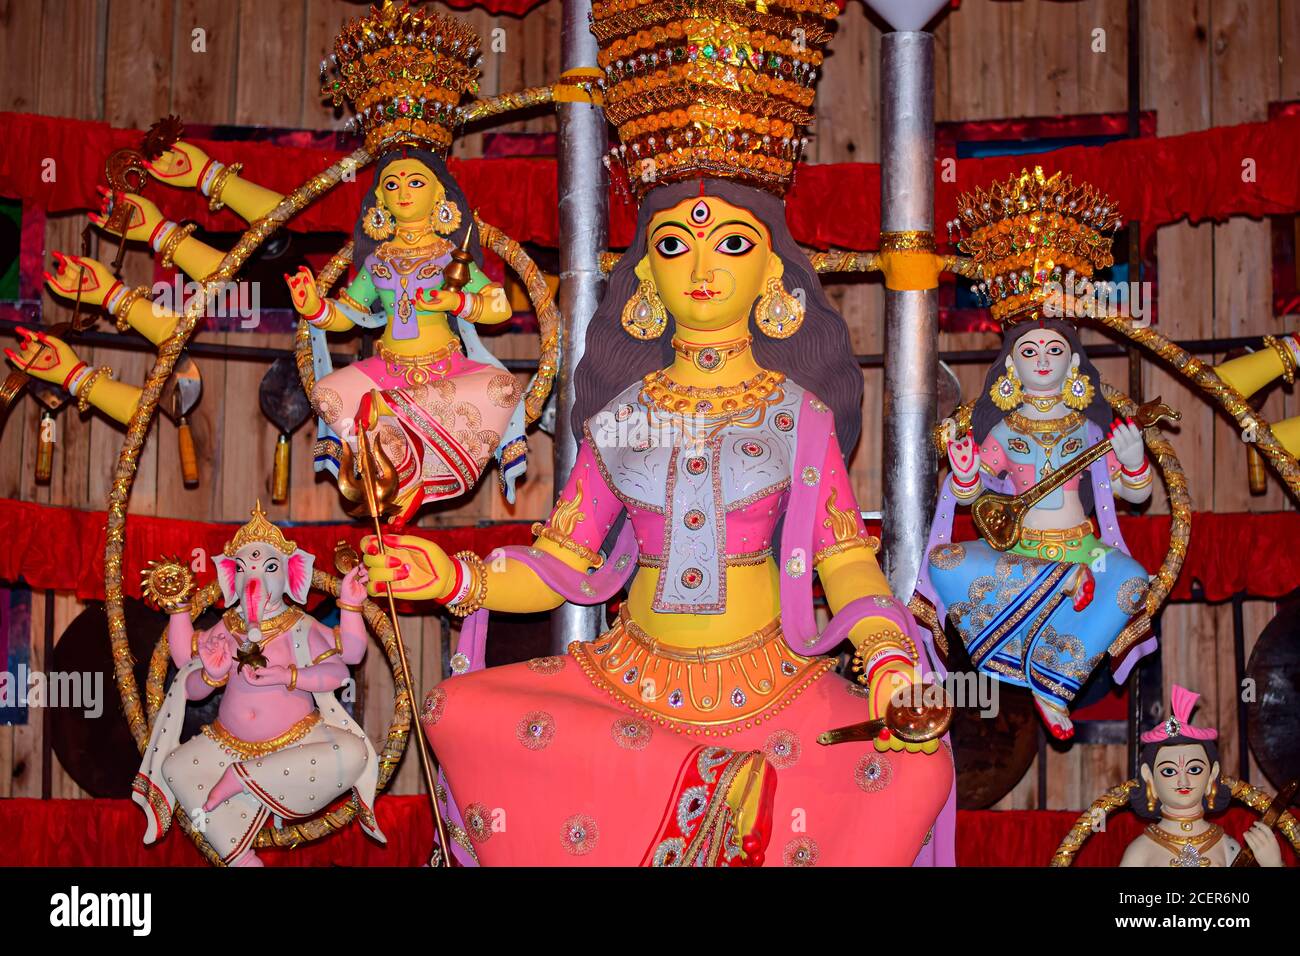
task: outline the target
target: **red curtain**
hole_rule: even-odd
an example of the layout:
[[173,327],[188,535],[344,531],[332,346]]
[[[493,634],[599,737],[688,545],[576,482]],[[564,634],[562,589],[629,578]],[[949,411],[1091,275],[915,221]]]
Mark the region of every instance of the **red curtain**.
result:
[[[1063,170],[1108,192],[1128,219],[1140,219],[1147,230],[1182,219],[1194,222],[1300,211],[1300,181],[1293,158],[1300,153],[1300,116],[1283,114],[1264,122],[1227,126],[1172,137],[1123,140],[1096,147],[1073,147],[1037,154],[958,160],[953,181],[936,165],[936,220],[941,223],[956,214],[957,194],[1041,163],[1047,171]],[[0,196],[16,198],[52,213],[96,209],[105,156],[117,148],[138,144],[140,133],[93,122],[18,113],[0,113],[0,128],[5,129],[5,149],[0,151]],[[870,249],[877,244],[880,225],[880,170],[877,164],[817,164],[801,166],[787,200],[787,215],[795,240],[819,248]],[[518,241],[558,246],[557,193],[554,159],[530,157],[450,161],[451,169],[484,218]],[[194,141],[219,160],[243,162],[248,178],[284,193],[344,155],[337,151],[249,142],[209,141]],[[369,180],[365,176],[336,188],[289,223],[290,230],[351,232]],[[244,223],[228,210],[213,214],[197,191],[150,187],[150,194],[174,220],[190,219],[206,227],[228,231],[241,229]],[[610,245],[621,248],[630,242],[635,218],[633,206],[619,195],[611,199]],[[945,230],[939,227],[937,239],[946,241]]]
[[[1238,593],[1268,599],[1281,597],[1300,587],[1300,550],[1293,545],[1300,537],[1300,512],[1260,514],[1196,513],[1186,561],[1172,595],[1176,599],[1190,599],[1193,583],[1198,583],[1206,601],[1222,601]],[[0,581],[24,579],[32,588],[71,591],[84,599],[102,599],[105,514],[0,498]],[[139,569],[161,555],[179,555],[188,561],[195,547],[217,554],[238,525],[145,516],[128,517],[123,564],[125,589],[131,596],[139,596]],[[468,548],[482,555],[501,545],[531,543],[530,523],[515,522],[481,527],[414,529],[416,533],[432,538],[450,553]],[[1168,541],[1168,515],[1120,517],[1121,529],[1134,557],[1153,572],[1163,559]],[[360,523],[285,526],[286,536],[317,556],[322,568],[329,566],[335,543],[344,538],[355,546],[365,531]],[[962,514],[954,530],[957,541],[976,537],[968,514]],[[210,580],[211,569],[200,580]]]
[[[149,848],[142,844],[143,812],[129,800],[70,800],[0,799],[0,866],[206,866],[187,836],[176,831]],[[385,848],[371,841],[355,825],[322,840],[292,850],[269,849],[258,852],[269,866],[419,866],[425,864],[432,844],[432,821],[426,799],[421,796],[383,796],[377,801],[376,814],[389,843]],[[958,811],[956,857],[959,866],[1045,866],[1079,814],[1069,811]],[[1117,866],[1127,844],[1138,835],[1146,822],[1126,811],[1111,815],[1105,831],[1091,836],[1078,855],[1076,866]],[[1244,807],[1236,806],[1214,819],[1236,838],[1258,817]],[[1297,860],[1288,845],[1283,847],[1285,862],[1293,867]]]

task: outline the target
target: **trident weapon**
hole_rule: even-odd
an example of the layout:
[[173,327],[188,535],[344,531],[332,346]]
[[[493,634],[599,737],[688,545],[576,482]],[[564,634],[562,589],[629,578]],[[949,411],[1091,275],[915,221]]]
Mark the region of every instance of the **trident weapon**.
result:
[[[355,516],[364,510],[373,522],[380,555],[387,555],[380,518],[397,510],[395,499],[397,484],[395,469],[381,448],[376,448],[365,430],[357,429],[358,453],[354,456],[347,441],[342,442],[338,483],[345,499],[359,502],[360,507],[347,510]],[[445,824],[438,803],[435,784],[435,764],[422,728],[416,734],[422,770],[429,796],[439,840],[439,848],[432,857],[433,866],[450,866],[450,855]],[[393,627],[399,659],[412,715],[416,713],[412,676],[400,630],[394,594],[391,585],[386,588],[390,617]],[[358,471],[361,479],[360,489],[355,483]]]

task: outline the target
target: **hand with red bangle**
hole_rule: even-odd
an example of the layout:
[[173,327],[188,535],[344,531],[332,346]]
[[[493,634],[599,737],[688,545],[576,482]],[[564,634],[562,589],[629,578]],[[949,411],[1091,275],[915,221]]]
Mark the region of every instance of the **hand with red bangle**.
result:
[[92,223],[113,235],[121,235],[117,231],[108,229],[107,224],[114,205],[119,202],[125,204],[130,213],[127,225],[126,238],[134,241],[153,242],[155,232],[166,220],[157,206],[147,199],[132,193],[115,194],[105,187],[99,186],[97,188],[101,196],[101,207],[99,213],[91,213],[88,217]]
[[122,284],[105,265],[92,258],[75,256],[53,251],[56,268],[54,273],[47,271],[42,273],[45,282],[52,292],[69,299],[76,299],[78,292],[78,281],[80,276],[80,297],[82,302],[91,306],[103,306],[109,294]]
[[380,553],[375,536],[367,535],[361,541],[362,560],[368,571],[367,589],[372,596],[385,595],[390,586],[395,597],[411,600],[436,600],[442,602],[454,595],[458,578],[457,564],[440,546],[428,539],[411,535],[385,534],[383,539],[387,554]]
[[16,353],[12,348],[4,348],[4,356],[19,369],[34,377],[68,389],[73,374],[86,366],[68,345],[59,339],[39,331],[35,331],[19,326],[16,330],[19,337],[19,349]]
[[948,455],[952,476],[953,490],[959,497],[965,499],[975,496],[979,491],[981,485],[979,475],[981,463],[980,447],[975,441],[972,431],[968,430],[966,435],[957,440],[948,442]]
[[207,166],[211,161],[207,154],[197,147],[187,143],[178,141],[155,160],[146,163],[146,167],[152,176],[162,182],[181,188],[197,188]]

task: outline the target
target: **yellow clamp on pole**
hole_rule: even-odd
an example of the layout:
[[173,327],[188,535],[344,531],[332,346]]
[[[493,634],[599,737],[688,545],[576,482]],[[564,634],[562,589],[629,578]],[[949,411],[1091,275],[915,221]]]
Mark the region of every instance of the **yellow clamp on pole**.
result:
[[553,88],[553,102],[583,102],[598,106],[603,106],[603,92],[598,85],[604,76],[604,71],[597,68],[583,67],[564,71]]
[[937,289],[939,276],[943,268],[944,258],[936,255],[933,233],[927,231],[909,230],[910,231],[882,232],[879,258],[887,289],[900,291]]

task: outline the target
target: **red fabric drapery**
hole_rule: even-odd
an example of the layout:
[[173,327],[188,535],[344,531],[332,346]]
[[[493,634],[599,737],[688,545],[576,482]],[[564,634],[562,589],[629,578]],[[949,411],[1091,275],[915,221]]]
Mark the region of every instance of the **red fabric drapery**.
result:
[[[957,160],[955,181],[946,181],[936,165],[936,221],[941,223],[955,215],[957,193],[991,183],[1039,163],[1048,171],[1063,170],[1108,192],[1128,219],[1140,219],[1147,230],[1183,219],[1195,222],[1300,211],[1300,181],[1293,158],[1300,153],[1300,116],[1282,114],[1268,121],[1221,127],[1172,137],[1123,140],[1096,147],[1071,147],[1045,153]],[[16,198],[52,213],[96,209],[104,159],[115,148],[138,144],[139,131],[115,129],[100,123],[20,113],[0,113],[7,140],[0,154],[0,196]],[[801,166],[787,200],[787,215],[795,240],[819,248],[874,249],[879,235],[880,170],[877,164],[818,164]],[[517,240],[558,246],[556,163],[548,158],[506,158],[450,161],[450,167],[483,217]],[[290,190],[343,155],[337,151],[253,142],[207,141],[194,141],[220,161],[243,161],[248,178],[283,192]],[[332,191],[289,223],[292,230],[351,232],[370,179],[365,175]],[[198,192],[155,186],[149,192],[173,220],[190,219],[206,227],[229,231],[243,229],[243,222],[227,209],[213,215]],[[611,200],[610,244],[620,248],[629,244],[635,220],[632,205],[617,196]]]
[[[171,833],[159,843],[147,847],[142,844],[143,818],[140,809],[128,800],[0,800],[0,866],[207,866],[189,839],[180,833]],[[290,850],[275,848],[257,851],[269,866],[420,866],[426,863],[433,838],[430,814],[424,796],[380,796],[375,812],[389,841],[387,847],[378,846],[354,826],[316,842]],[[956,857],[958,866],[1045,866],[1079,814],[1072,811],[958,811]],[[1074,865],[1095,867],[1117,865],[1127,844],[1138,835],[1146,822],[1126,811],[1110,815],[1106,830],[1087,840]],[[1213,819],[1240,841],[1240,834],[1259,817],[1243,807],[1236,806]],[[1297,861],[1288,845],[1282,851],[1288,867]]]
[[[1205,600],[1220,601],[1239,593],[1266,599],[1281,597],[1300,587],[1300,550],[1293,546],[1300,537],[1300,512],[1195,515],[1187,558],[1172,596],[1175,600],[1191,598],[1193,583],[1198,584]],[[71,591],[84,599],[102,599],[105,514],[13,500],[0,500],[0,581],[25,580],[32,588]],[[139,596],[139,569],[162,554],[189,557],[196,547],[217,554],[238,525],[136,515],[128,517],[124,558],[124,587],[129,595]],[[483,554],[500,545],[531,543],[530,524],[519,522],[476,527],[413,529],[435,540],[450,553],[467,548]],[[1154,572],[1166,555],[1170,519],[1167,515],[1120,517],[1121,528],[1133,556]],[[335,542],[343,538],[355,545],[365,532],[359,523],[286,526],[286,536],[316,556],[322,569],[330,567]],[[958,517],[953,533],[959,541],[976,537],[967,513]]]

